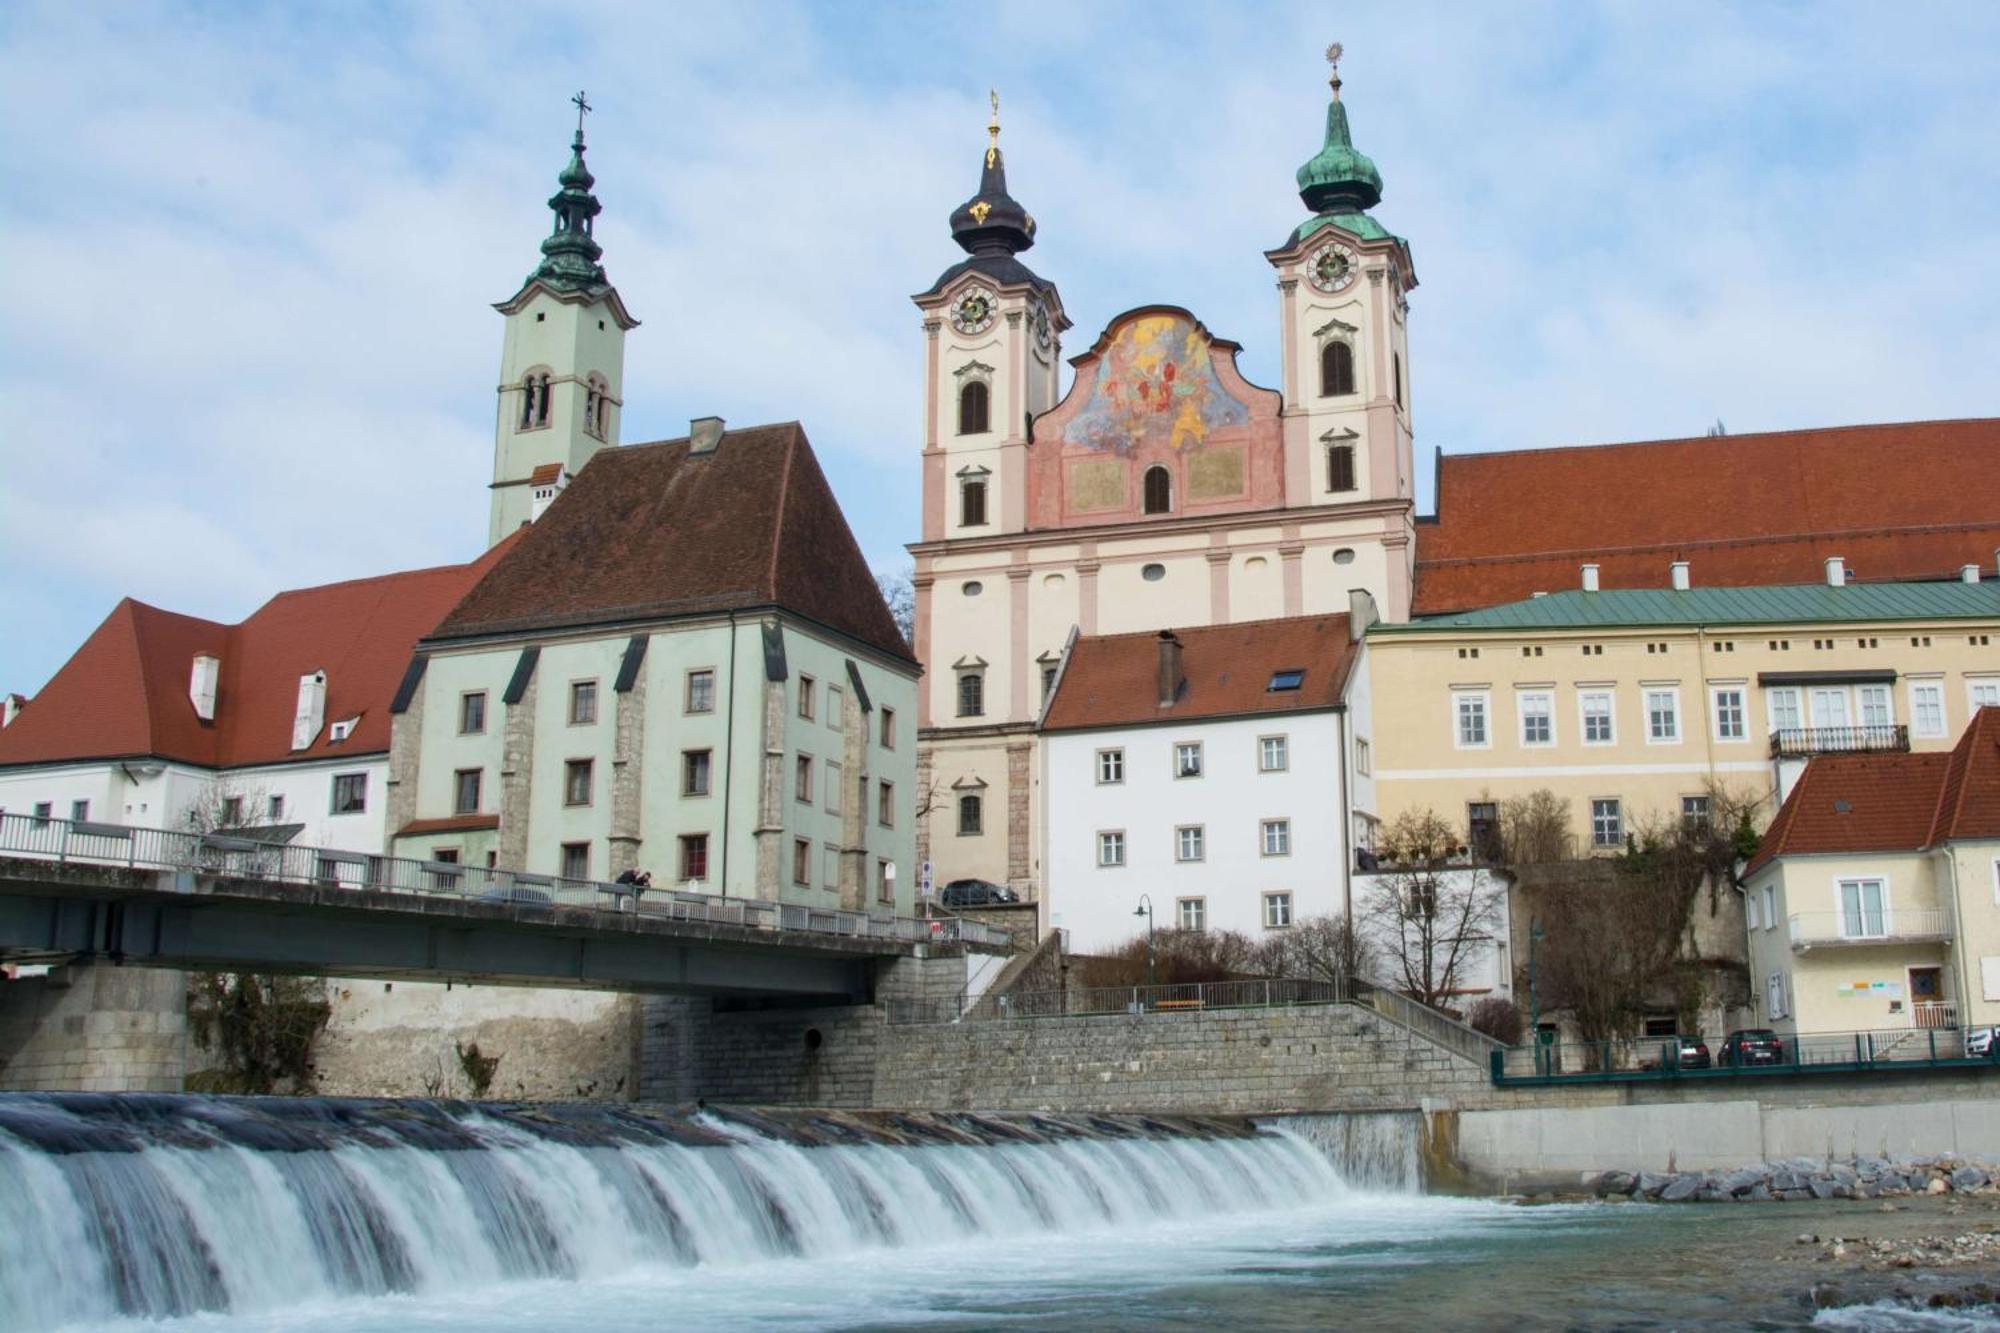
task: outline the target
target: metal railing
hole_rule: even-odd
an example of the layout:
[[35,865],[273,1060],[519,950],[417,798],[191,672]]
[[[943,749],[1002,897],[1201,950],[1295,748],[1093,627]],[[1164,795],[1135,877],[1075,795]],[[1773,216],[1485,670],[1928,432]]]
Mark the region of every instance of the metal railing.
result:
[[1910,749],[1908,726],[1900,724],[1779,728],[1770,734],[1770,757],[1774,759],[1810,757],[1814,754],[1882,751],[1905,752]]
[[1705,1058],[1682,1056],[1682,1040],[1673,1036],[1631,1037],[1599,1042],[1551,1043],[1503,1048],[1492,1053],[1491,1068],[1495,1084],[1728,1078],[1772,1074],[1831,1074],[1996,1063],[1986,1055],[1970,1055],[1966,1048],[1967,1033],[1942,1023],[1901,1028],[1801,1034],[1778,1033],[1775,1059],[1731,1056],[1717,1044]]
[[186,832],[0,813],[0,853],[63,864],[166,870],[339,889],[449,898],[527,907],[565,906],[604,913],[905,942],[945,942],[1007,947],[1008,932],[963,919],[925,920],[694,892],[315,847],[268,843],[238,836]]
[[1383,986],[1361,982],[1355,984],[1357,1002],[1368,1005],[1384,1017],[1413,1031],[1423,1038],[1481,1066],[1489,1062],[1494,1052],[1504,1049],[1503,1044],[1406,995]]
[[1894,908],[1874,912],[1812,911],[1791,914],[1788,922],[1790,939],[1794,947],[1879,944],[1894,941],[1942,941],[1951,938],[1951,925],[1947,913],[1938,908]]
[[887,1004],[887,1023],[902,1025],[1054,1019],[1115,1015],[1149,1016],[1254,1008],[1269,1008],[1348,1003],[1354,998],[1351,986],[1345,982],[1273,978],[1219,982],[1145,986],[1096,987],[983,996],[966,1008],[958,998],[890,1000]]

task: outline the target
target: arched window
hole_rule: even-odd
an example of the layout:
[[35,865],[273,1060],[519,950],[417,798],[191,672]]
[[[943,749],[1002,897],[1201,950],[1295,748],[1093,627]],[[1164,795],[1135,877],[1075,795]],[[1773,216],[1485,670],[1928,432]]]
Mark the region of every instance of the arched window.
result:
[[1351,491],[1356,489],[1354,446],[1349,443],[1330,444],[1327,449],[1328,490],[1335,492]]
[[1394,385],[1394,398],[1396,406],[1400,409],[1404,404],[1403,377],[1400,354],[1392,354]]
[[545,371],[535,370],[524,376],[520,430],[548,425],[550,410],[550,375]]
[[963,793],[958,799],[958,835],[963,836],[973,836],[981,834],[983,830],[983,803],[981,795],[977,793]]
[[598,433],[597,412],[598,392],[594,384],[588,384],[586,388],[585,419],[586,430],[593,434]]
[[608,382],[601,374],[593,373],[588,377],[584,421],[586,431],[601,439],[605,439],[608,423]]
[[965,435],[986,433],[990,428],[990,391],[988,385],[982,381],[975,380],[964,384],[960,391],[958,415],[958,434]]
[[982,479],[969,479],[962,482],[961,497],[961,526],[979,526],[987,523],[987,483]]
[[983,717],[983,690],[984,682],[983,671],[976,669],[966,669],[959,672],[957,683],[958,691],[958,717]]
[[526,429],[533,424],[533,416],[535,397],[534,379],[530,378],[523,384],[519,428]]
[[1322,348],[1321,359],[1322,396],[1336,396],[1352,394],[1355,390],[1353,349],[1350,344],[1342,340],[1332,340]]
[[1156,465],[1146,470],[1143,480],[1143,513],[1148,514],[1163,514],[1171,511],[1171,485],[1169,473],[1165,467]]

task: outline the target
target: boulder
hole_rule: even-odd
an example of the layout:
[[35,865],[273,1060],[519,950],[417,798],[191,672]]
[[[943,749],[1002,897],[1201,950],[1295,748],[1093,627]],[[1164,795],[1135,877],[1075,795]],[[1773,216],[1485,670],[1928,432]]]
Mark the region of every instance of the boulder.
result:
[[1853,1185],[1859,1178],[1859,1173],[1851,1166],[1840,1163],[1835,1163],[1825,1173],[1837,1182]]
[[1777,1192],[1780,1199],[1787,1201],[1799,1201],[1813,1198],[1812,1192],[1808,1189],[1784,1189]]
[[1884,1194],[1908,1192],[1909,1184],[1906,1178],[1898,1171],[1891,1169],[1883,1172],[1876,1182],[1876,1187],[1880,1193]]
[[1828,1177],[1822,1176],[1813,1176],[1809,1182],[1809,1189],[1813,1197],[1820,1199],[1829,1199],[1835,1197],[1836,1183]]
[[1772,1188],[1781,1193],[1793,1191],[1805,1191],[1808,1187],[1808,1176],[1788,1166],[1778,1170],[1772,1175],[1771,1182]]
[[1946,1181],[1941,1177],[1931,1177],[1923,1192],[1932,1195],[1940,1195],[1948,1192],[1949,1187]]
[[1760,1182],[1754,1186],[1744,1194],[1738,1197],[1745,1201],[1756,1202],[1763,1202],[1772,1200],[1774,1196],[1768,1186]]
[[1676,1177],[1650,1172],[1640,1172],[1635,1185],[1635,1193],[1650,1198],[1657,1197]]
[[1989,1180],[1987,1172],[1975,1166],[1964,1166],[1953,1172],[1950,1178],[1951,1188],[1957,1191],[1971,1191],[1985,1186]]
[[1766,1175],[1763,1171],[1755,1169],[1744,1169],[1729,1173],[1723,1177],[1720,1183],[1723,1189],[1733,1195],[1742,1195],[1766,1181]]
[[1592,1183],[1592,1192],[1599,1198],[1615,1195],[1627,1195],[1632,1194],[1637,1178],[1631,1173],[1619,1171],[1606,1171],[1598,1176]]
[[1704,1183],[1701,1177],[1695,1175],[1683,1174],[1675,1176],[1661,1191],[1659,1197],[1662,1202],[1680,1202],[1693,1199]]

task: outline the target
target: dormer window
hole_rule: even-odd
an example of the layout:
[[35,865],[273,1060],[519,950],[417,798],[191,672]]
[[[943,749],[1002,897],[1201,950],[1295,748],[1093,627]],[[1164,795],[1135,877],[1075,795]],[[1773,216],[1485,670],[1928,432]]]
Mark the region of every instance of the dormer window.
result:
[[360,719],[359,715],[335,722],[329,727],[329,743],[335,743],[343,742],[351,736]]
[[1267,692],[1278,692],[1295,691],[1301,688],[1305,673],[1304,669],[1282,669],[1274,672],[1267,687]]
[[1326,343],[1321,350],[1321,395],[1328,397],[1349,395],[1355,392],[1354,356],[1352,345],[1343,339],[1336,339]]

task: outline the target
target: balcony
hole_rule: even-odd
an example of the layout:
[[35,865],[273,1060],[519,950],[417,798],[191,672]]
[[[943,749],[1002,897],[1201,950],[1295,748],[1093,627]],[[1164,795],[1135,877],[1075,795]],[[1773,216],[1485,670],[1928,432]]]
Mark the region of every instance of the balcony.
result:
[[1802,953],[1817,948],[1943,943],[1951,940],[1951,928],[1946,912],[1933,908],[1901,908],[1879,913],[1852,914],[1836,911],[1793,913],[1788,920],[1792,951]]
[[1874,752],[1906,752],[1910,750],[1908,726],[1900,724],[1882,725],[1784,728],[1773,731],[1770,737],[1770,755],[1772,759],[1808,758],[1816,754]]

